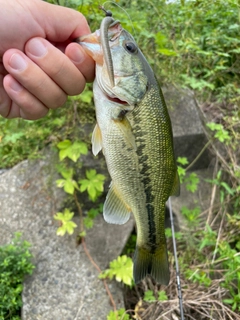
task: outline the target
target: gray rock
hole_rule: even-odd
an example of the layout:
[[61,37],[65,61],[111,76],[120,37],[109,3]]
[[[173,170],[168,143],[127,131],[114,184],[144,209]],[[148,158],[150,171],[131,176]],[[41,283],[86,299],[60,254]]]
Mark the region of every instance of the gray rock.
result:
[[[32,276],[27,277],[24,284],[22,316],[22,320],[34,320],[41,319],[48,320],[57,319],[61,320],[104,319],[112,308],[102,282],[98,277],[98,273],[87,257],[82,246],[76,246],[76,235],[60,237],[56,235],[58,225],[52,216],[61,209],[61,204],[64,197],[62,190],[56,188],[54,182],[56,178],[54,163],[50,156],[46,159],[32,162],[25,161],[0,176],[0,230],[1,234],[0,245],[10,242],[15,231],[23,232],[23,238],[32,243],[33,262],[36,266]],[[133,220],[123,226],[110,225],[104,222],[101,215],[96,220],[93,229],[89,231],[86,240],[87,247],[92,257],[102,270],[108,267],[110,261],[114,259],[120,254],[133,227]],[[123,299],[121,290],[115,282],[111,282],[109,286],[118,308],[123,306]],[[76,223],[80,220],[76,217]]]
[[[190,163],[196,158],[202,149],[206,144],[208,140],[204,132],[203,127],[196,102],[193,93],[189,90],[178,89],[173,86],[163,87],[163,92],[166,103],[167,104],[172,123],[173,132],[174,140],[174,145],[176,157],[186,157]],[[211,156],[208,150],[206,150],[194,165],[191,169],[198,169],[207,168],[211,160]]]
[[[210,211],[208,210],[211,208],[212,188],[212,184],[211,184],[205,180],[213,178],[213,169],[214,168],[210,167],[206,169],[196,170],[193,172],[196,173],[199,179],[199,183],[198,186],[197,191],[193,193],[189,192],[186,188],[186,184],[185,183],[181,185],[181,193],[180,197],[171,197],[172,209],[174,214],[177,221],[176,222],[177,227],[183,231],[188,229],[185,228],[188,228],[184,217],[181,212],[182,207],[186,207],[191,210],[197,207],[201,208],[200,209],[201,215],[203,218],[203,213],[206,218],[205,223],[209,217],[208,215]],[[218,192],[215,196],[215,203],[218,202],[219,195]],[[210,221],[207,222],[210,223]],[[169,222],[168,225],[169,228]],[[167,205],[168,207],[168,202]]]

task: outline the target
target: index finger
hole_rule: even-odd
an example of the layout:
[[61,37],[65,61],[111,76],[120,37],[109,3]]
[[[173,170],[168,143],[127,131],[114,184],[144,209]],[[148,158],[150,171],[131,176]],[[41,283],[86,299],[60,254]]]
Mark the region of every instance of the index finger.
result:
[[90,28],[86,19],[81,13],[75,10],[69,8],[63,7],[56,5],[51,5],[53,8],[50,9],[50,4],[42,1],[39,4],[39,11],[41,11],[36,14],[36,18],[41,19],[44,17],[45,21],[39,21],[39,23],[43,28],[43,30],[47,39],[52,42],[63,42],[68,39],[72,40],[82,35],[90,33]]

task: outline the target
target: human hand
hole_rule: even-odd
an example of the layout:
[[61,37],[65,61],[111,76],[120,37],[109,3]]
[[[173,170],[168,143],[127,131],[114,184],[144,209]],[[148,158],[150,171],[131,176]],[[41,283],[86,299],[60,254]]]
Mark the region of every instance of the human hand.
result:
[[82,92],[86,83],[92,81],[94,77],[94,62],[84,51],[78,43],[71,43],[72,40],[82,35],[90,33],[90,29],[83,15],[76,11],[66,8],[49,4],[40,0],[20,0],[10,1],[0,0],[1,13],[0,28],[0,115],[7,118],[21,117],[26,119],[33,120],[40,118],[47,114],[48,110],[56,108],[64,104],[68,95],[76,95]]

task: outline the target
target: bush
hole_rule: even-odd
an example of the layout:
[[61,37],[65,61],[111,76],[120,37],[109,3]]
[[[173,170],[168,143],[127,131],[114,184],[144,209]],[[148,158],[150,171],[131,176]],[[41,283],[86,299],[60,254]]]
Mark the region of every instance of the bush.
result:
[[20,319],[19,313],[22,305],[21,292],[22,294],[24,276],[32,273],[34,267],[31,261],[32,256],[29,250],[30,244],[26,241],[22,241],[20,233],[16,233],[14,238],[12,244],[8,244],[0,247],[0,313],[0,320],[16,320]]

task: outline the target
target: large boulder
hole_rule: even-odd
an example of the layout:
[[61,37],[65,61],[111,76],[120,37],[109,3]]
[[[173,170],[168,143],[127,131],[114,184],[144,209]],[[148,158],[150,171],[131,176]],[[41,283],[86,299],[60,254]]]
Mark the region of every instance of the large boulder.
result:
[[[61,320],[100,319],[105,319],[112,307],[102,281],[98,279],[98,273],[86,255],[81,245],[76,246],[76,235],[60,237],[56,235],[58,224],[52,216],[61,208],[62,202],[65,196],[63,192],[55,186],[56,172],[54,165],[54,157],[48,156],[45,160],[29,161],[24,161],[0,176],[0,245],[10,242],[15,231],[23,232],[23,238],[32,243],[33,262],[36,267],[32,275],[27,277],[24,284],[23,298],[22,319],[27,320],[43,319],[48,320],[57,319]],[[92,229],[87,233],[86,244],[88,250],[94,260],[102,270],[108,267],[110,261],[120,255],[133,227],[133,219],[123,226],[116,226],[105,223],[102,216],[98,216]],[[122,291],[115,282],[111,282],[109,286],[117,307],[123,307]],[[75,221],[77,224],[80,217],[76,216]]]

